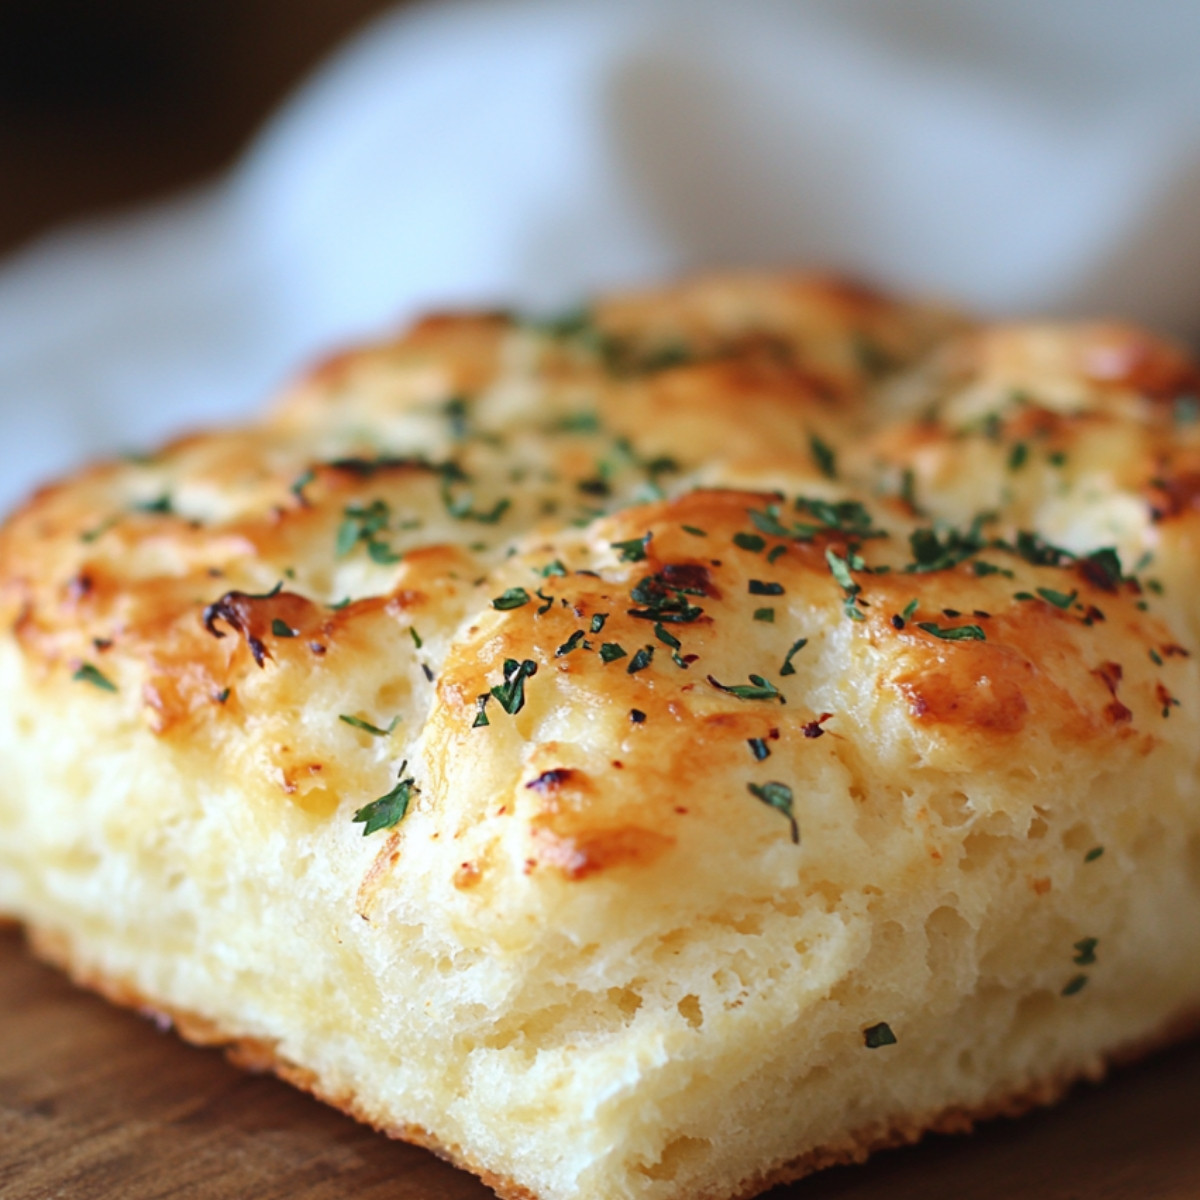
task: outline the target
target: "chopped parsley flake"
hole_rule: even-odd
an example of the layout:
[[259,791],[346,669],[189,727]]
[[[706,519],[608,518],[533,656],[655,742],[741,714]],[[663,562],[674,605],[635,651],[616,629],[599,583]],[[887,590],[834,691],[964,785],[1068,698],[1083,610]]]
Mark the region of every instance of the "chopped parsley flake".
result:
[[897,1044],[898,1040],[888,1023],[881,1022],[863,1030],[864,1044],[869,1050]]
[[564,564],[559,559],[555,559],[540,569],[539,573],[544,579],[553,576],[567,576],[567,570]]
[[601,644],[600,653],[602,659],[606,664],[627,656],[627,651],[617,643],[608,642]]
[[646,552],[653,533],[647,532],[643,537],[609,543],[613,548],[619,551],[621,561],[635,562],[644,561],[646,557]]
[[313,467],[309,467],[290,484],[289,490],[301,504],[307,505],[307,499],[304,495],[304,489],[316,480],[316,472]]
[[397,714],[386,728],[382,728],[355,716],[346,714],[339,714],[339,720],[357,729],[377,737],[387,737],[396,729],[400,719]]
[[510,587],[500,596],[493,599],[492,604],[493,608],[500,611],[509,611],[523,606],[531,602],[531,598],[528,592],[522,587]]
[[442,411],[448,421],[452,438],[457,441],[461,441],[469,437],[469,428],[466,398],[460,395],[452,397],[443,404]]
[[410,636],[416,649],[421,649],[423,646],[423,641],[415,627],[410,626],[409,629]]
[[763,607],[755,610],[753,614],[753,619],[758,622],[773,623],[775,619],[775,609],[770,607]]
[[231,694],[231,690],[229,687],[225,687],[215,694],[214,698],[218,704],[225,705]]
[[836,456],[834,450],[815,434],[810,434],[809,445],[814,461],[822,475],[827,479],[835,480],[837,476]]
[[990,514],[978,514],[966,531],[954,528],[936,527],[924,527],[913,531],[909,538],[913,561],[904,568],[908,573],[926,573],[950,569],[972,557],[987,546],[982,534],[982,525],[992,519]]
[[486,703],[491,698],[490,694],[482,694],[477,699],[477,713],[472,726],[474,728],[485,727],[490,726],[490,721],[486,713]]
[[748,585],[749,594],[763,596],[776,596],[784,594],[784,587],[777,582],[763,581],[751,579]]
[[761,738],[749,738],[748,742],[751,752],[756,761],[762,761],[770,756],[770,750],[765,740]]
[[563,644],[559,646],[555,653],[555,657],[561,657],[566,655],[581,647],[587,649],[589,644],[584,641],[584,631],[580,630],[575,630]]
[[778,689],[769,681],[758,675],[749,674],[749,685],[726,685],[719,682],[712,675],[707,676],[708,682],[715,687],[742,700],[772,700],[777,699],[784,704],[785,699]]
[[284,638],[295,638],[298,632],[280,618],[277,617],[272,620],[271,631],[274,636]]
[[826,547],[825,557],[835,580],[843,590],[844,594],[843,608],[846,615],[853,620],[864,621],[866,617],[857,606],[857,599],[862,587],[853,579],[850,570],[852,560],[861,565],[862,559],[852,554],[849,559],[843,559],[830,547]]
[[704,613],[702,608],[688,603],[684,597],[688,595],[705,595],[703,588],[695,586],[693,582],[694,575],[689,568],[673,568],[669,566],[658,574],[644,578],[630,591],[631,600],[644,607],[628,610],[630,615],[639,618],[674,624],[694,622]]
[[654,652],[654,647],[648,645],[637,651],[631,660],[627,669],[627,673],[631,675],[640,671],[650,665]]
[[555,423],[552,428],[552,432],[579,433],[597,433],[600,429],[600,421],[598,415],[593,412],[582,412],[565,416]]
[[133,510],[140,513],[162,515],[170,515],[174,513],[173,503],[169,494],[165,493],[156,499],[137,503],[133,505]]
[[605,613],[595,613],[591,620],[590,630],[593,634],[597,634],[601,632],[608,618],[609,614]]
[[886,537],[886,531],[873,529],[870,514],[862,504],[856,501],[831,502],[815,498],[799,497],[794,502],[795,510],[813,518],[817,522],[794,522],[790,528],[782,523],[779,504],[768,504],[764,510],[753,509],[747,510],[752,523],[761,532],[770,536],[809,541],[821,533],[836,532],[851,534],[863,539]]
[[553,605],[553,596],[547,596],[540,588],[536,590],[535,595],[544,602],[537,608],[537,615],[541,616],[548,612]]
[[1086,937],[1074,943],[1073,948],[1076,952],[1073,958],[1074,965],[1083,966],[1090,966],[1096,963],[1095,951],[1099,940],[1095,937]]
[[767,562],[773,565],[777,559],[787,552],[787,547],[784,545],[776,545],[767,555]]
[[800,638],[795,641],[788,651],[779,672],[780,676],[789,676],[795,674],[795,668],[792,662],[794,656],[807,645],[807,638]]
[[1064,997],[1072,996],[1080,992],[1086,985],[1088,981],[1088,975],[1080,974],[1073,977],[1062,989],[1061,994]]
[[740,531],[733,535],[732,542],[740,548],[752,552],[761,552],[766,546],[765,539],[759,535]]
[[1093,862],[1100,858],[1104,853],[1104,848],[1101,844],[1087,851],[1084,857],[1084,862],[1089,863]]
[[115,684],[96,667],[89,663],[82,663],[73,674],[72,680],[86,682],[100,689],[114,693],[118,690]]
[[498,523],[511,506],[511,500],[506,497],[498,499],[490,510],[476,510],[473,506],[473,497],[470,491],[456,497],[452,489],[452,482],[461,478],[461,471],[443,471],[441,490],[441,499],[449,515],[456,520],[471,520],[479,523],[493,525]]
[[946,640],[986,640],[986,635],[984,631],[979,625],[970,624],[954,627],[944,627],[932,622],[919,622],[916,627],[936,637]]
[[1067,610],[1075,601],[1079,592],[1074,590],[1068,594],[1050,588],[1038,587],[1036,591],[1038,596],[1060,610]]
[[708,536],[706,531],[697,527],[685,524],[681,526],[684,531],[694,536],[704,537]]
[[513,659],[506,659],[503,668],[503,683],[490,689],[491,693],[509,715],[514,715],[522,709],[525,702],[524,681],[536,674],[538,667],[535,661],[527,659],[519,663]]
[[385,565],[400,562],[401,556],[393,552],[381,535],[386,533],[391,517],[390,507],[385,501],[377,499],[365,507],[357,503],[347,506],[343,511],[343,519],[336,535],[335,556],[340,559],[347,557],[359,543],[364,543],[372,560]]
[[780,812],[786,817],[790,825],[791,839],[794,844],[799,844],[800,840],[799,828],[794,814],[792,790],[785,784],[773,781],[760,785],[751,783],[747,785],[748,791],[763,803]]
[[656,623],[652,629],[656,637],[665,644],[676,650],[681,649],[681,642],[664,628],[660,623]]
[[400,778],[391,791],[355,812],[352,819],[354,823],[364,823],[363,836],[367,836],[379,830],[394,827],[405,817],[415,786],[415,780],[411,777],[403,777],[408,761],[404,761],[399,772]]
[[1009,455],[1007,465],[1010,472],[1018,472],[1027,463],[1030,451],[1026,442],[1018,442],[1013,445]]
[[976,577],[984,577],[998,574],[1009,578],[1013,578],[1013,571],[1003,568],[982,560],[976,560],[972,565],[972,569]]

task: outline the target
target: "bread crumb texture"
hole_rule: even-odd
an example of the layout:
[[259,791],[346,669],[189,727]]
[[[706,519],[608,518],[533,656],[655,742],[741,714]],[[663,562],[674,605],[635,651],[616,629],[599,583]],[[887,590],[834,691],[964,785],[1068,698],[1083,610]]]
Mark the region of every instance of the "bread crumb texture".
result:
[[0,532],[0,910],[27,922],[46,952],[116,998],[178,1017],[187,1036],[226,1042],[384,1130],[433,1145],[508,1195],[555,1200],[725,1200],[925,1130],[1047,1099],[1200,1006],[1200,606],[1200,378],[1179,347],[1119,323],[985,325],[837,280],[806,276],[727,276],[611,299],[550,320],[494,313],[429,317],[397,340],[339,355],[307,374],[256,426],[182,438],[155,454],[97,465],[37,493]]

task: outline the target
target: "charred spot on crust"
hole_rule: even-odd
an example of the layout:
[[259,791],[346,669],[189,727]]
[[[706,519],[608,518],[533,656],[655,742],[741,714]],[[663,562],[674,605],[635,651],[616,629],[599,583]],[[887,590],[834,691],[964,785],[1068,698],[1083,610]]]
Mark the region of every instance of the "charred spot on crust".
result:
[[203,625],[209,634],[219,639],[227,635],[218,626],[219,621],[244,638],[256,664],[261,668],[269,658],[273,658],[264,640],[266,631],[286,627],[292,630],[290,637],[298,636],[312,607],[311,602],[296,594],[282,592],[281,585],[264,594],[251,594],[232,590],[204,608],[202,615]]
[[1132,711],[1120,701],[1117,694],[1119,685],[1123,677],[1123,669],[1119,663],[1109,661],[1102,664],[1092,672],[1104,685],[1112,698],[1104,711],[1106,717],[1114,724],[1126,724],[1132,720]]
[[561,767],[549,769],[543,772],[539,776],[525,784],[525,788],[545,792],[555,790],[571,779],[575,773],[570,769]]

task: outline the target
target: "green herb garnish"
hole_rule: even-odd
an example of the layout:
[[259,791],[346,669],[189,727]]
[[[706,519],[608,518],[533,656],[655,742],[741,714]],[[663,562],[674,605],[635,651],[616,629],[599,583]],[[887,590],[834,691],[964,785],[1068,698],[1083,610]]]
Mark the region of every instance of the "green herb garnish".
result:
[[785,590],[781,583],[751,579],[748,585],[748,591],[750,595],[769,596],[776,596],[783,595]]
[[631,660],[627,668],[627,673],[631,675],[640,671],[651,664],[654,652],[654,646],[646,646],[637,651]]
[[623,647],[616,643],[606,642],[601,645],[600,650],[600,656],[605,663],[610,663],[624,657],[628,654]]
[[867,1049],[874,1049],[897,1044],[898,1039],[887,1022],[881,1022],[863,1030],[864,1042]]
[[408,764],[407,760],[401,764],[399,773],[401,777],[392,790],[354,813],[352,822],[364,824],[363,836],[367,836],[379,830],[390,828],[398,824],[406,815],[412,794],[416,789],[413,777],[403,777]]
[[492,604],[493,608],[499,611],[509,611],[523,606],[531,602],[531,598],[528,592],[522,587],[510,587],[500,596],[493,599]]
[[751,552],[760,552],[767,546],[764,538],[757,534],[748,533],[739,531],[733,535],[732,541],[738,547]]
[[719,682],[712,675],[707,676],[708,682],[715,687],[742,700],[778,700],[784,704],[785,699],[778,689],[769,681],[758,675],[749,674],[749,685],[726,685]]
[[610,542],[611,546],[620,552],[620,561],[636,562],[645,560],[647,549],[653,534],[649,532],[645,536],[624,541]]
[[580,630],[575,630],[563,644],[559,646],[555,653],[555,657],[562,657],[581,647],[587,649],[587,644],[584,640],[584,631]]
[[1061,992],[1062,996],[1067,997],[1075,995],[1085,987],[1088,981],[1088,977],[1082,973],[1073,977],[1064,987]]
[[747,785],[748,791],[759,800],[783,814],[789,822],[792,842],[798,845],[800,840],[799,828],[794,814],[792,790],[785,784],[778,782],[769,782],[761,785],[751,783]]
[[773,623],[775,619],[775,609],[770,607],[763,607],[754,610],[753,619],[758,622]]
[[339,720],[357,729],[377,737],[387,737],[396,729],[400,718],[397,714],[386,728],[382,728],[355,716],[344,714],[339,714]]
[[72,680],[86,682],[102,690],[117,693],[117,686],[95,666],[89,663],[82,663],[73,674]]
[[1036,591],[1038,596],[1060,610],[1067,610],[1075,601],[1079,592],[1074,590],[1068,594],[1050,588],[1038,587]]
[[1099,940],[1095,937],[1086,937],[1073,944],[1073,948],[1076,952],[1072,961],[1079,966],[1090,966],[1096,963],[1095,951]]
[[835,480],[837,476],[836,456],[834,450],[815,434],[810,434],[809,445],[814,461],[822,475],[828,479]]
[[490,689],[491,693],[509,715],[515,715],[523,708],[525,701],[524,681],[536,674],[539,667],[535,661],[527,659],[521,662],[513,659],[506,659],[503,668],[503,683]]
[[365,544],[372,560],[385,565],[400,561],[401,556],[394,553],[381,535],[386,533],[391,517],[390,507],[385,501],[377,499],[365,507],[357,503],[347,506],[343,511],[343,520],[338,529],[335,547],[335,556],[340,559],[347,557],[360,542]]
[[986,634],[980,626],[975,624],[970,624],[954,627],[944,627],[932,622],[919,622],[916,627],[927,633],[944,640],[986,640]]
[[274,636],[284,638],[295,638],[298,632],[280,618],[277,617],[272,620],[271,631]]
[[170,495],[165,493],[156,499],[137,503],[132,506],[134,511],[147,514],[170,515],[174,512],[173,503]]
[[808,638],[800,638],[795,641],[788,651],[779,672],[780,676],[787,676],[795,674],[795,668],[792,662],[794,656],[807,645]]

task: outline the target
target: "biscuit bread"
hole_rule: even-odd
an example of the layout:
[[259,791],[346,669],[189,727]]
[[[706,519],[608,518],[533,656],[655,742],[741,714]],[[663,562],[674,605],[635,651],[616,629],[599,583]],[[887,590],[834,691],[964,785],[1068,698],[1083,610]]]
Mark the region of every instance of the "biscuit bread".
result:
[[923,1134],[1055,1099],[1073,1081],[1182,1032],[1200,1012],[1200,546],[1200,373],[1180,347],[1119,323],[988,325],[826,277],[724,276],[612,299],[549,321],[496,313],[431,317],[394,341],[339,355],[308,374],[257,425],[184,438],[151,455],[94,466],[35,495],[0,531],[0,911],[26,924],[36,949],[111,998],[172,1019],[186,1038],[222,1044],[392,1135],[426,1144],[509,1196],[547,1200],[726,1200]]

